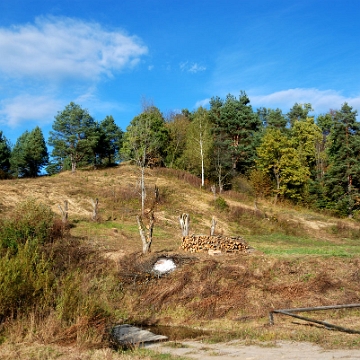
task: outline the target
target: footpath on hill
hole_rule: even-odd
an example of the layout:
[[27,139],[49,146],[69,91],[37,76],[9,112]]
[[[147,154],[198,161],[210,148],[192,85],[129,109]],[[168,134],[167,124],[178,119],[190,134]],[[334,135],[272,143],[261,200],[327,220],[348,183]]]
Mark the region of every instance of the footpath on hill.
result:
[[313,344],[304,342],[299,342],[277,341],[276,343],[255,345],[247,345],[237,340],[224,343],[209,344],[198,341],[183,341],[173,346],[168,343],[158,343],[149,345],[149,348],[164,354],[170,354],[185,357],[190,359],[213,360],[231,360],[235,359],[250,360],[277,360],[281,359],[290,360],[332,360],[337,359],[356,360],[360,359],[360,350],[349,350],[343,349],[327,350]]

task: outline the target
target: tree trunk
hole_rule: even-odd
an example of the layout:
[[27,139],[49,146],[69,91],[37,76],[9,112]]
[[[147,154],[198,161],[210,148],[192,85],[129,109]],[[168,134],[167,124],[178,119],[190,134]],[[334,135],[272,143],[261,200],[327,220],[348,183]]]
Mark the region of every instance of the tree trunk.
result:
[[146,157],[146,153],[145,148],[142,157],[142,158],[139,162],[140,170],[141,174],[140,178],[141,198],[141,215],[144,216],[145,206],[146,193],[145,184],[145,167]]
[[145,206],[146,193],[145,184],[145,180],[144,176],[145,168],[143,165],[141,168],[141,177],[140,181],[141,193],[141,212],[142,216],[144,216]]
[[159,189],[157,185],[155,185],[154,192],[155,196],[154,198],[155,204],[159,204],[160,202],[160,194]]
[[149,225],[146,227],[143,222],[142,217],[138,215],[137,218],[138,225],[139,227],[139,231],[142,242],[143,254],[148,254],[151,250],[152,239],[154,222],[154,216],[152,212],[151,211],[149,218]]
[[202,130],[202,124],[200,119],[200,126],[199,143],[200,147],[201,165],[201,172],[202,188],[204,185],[204,158],[203,147]]
[[274,169],[276,168],[273,168],[274,175],[276,180],[276,192],[274,202],[275,206],[276,204],[278,199],[278,195],[280,190],[280,176],[279,172]]
[[76,160],[75,160],[73,155],[70,156],[70,157],[72,169],[72,170],[73,175],[76,171]]

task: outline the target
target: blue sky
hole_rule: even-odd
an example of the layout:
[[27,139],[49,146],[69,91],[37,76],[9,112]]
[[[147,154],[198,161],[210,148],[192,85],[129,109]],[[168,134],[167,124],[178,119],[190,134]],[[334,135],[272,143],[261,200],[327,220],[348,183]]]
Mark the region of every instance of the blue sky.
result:
[[212,96],[224,98],[229,93],[238,96],[241,89],[247,92],[254,109],[262,106],[281,109],[286,113],[296,103],[312,103],[315,115],[339,108],[345,101],[360,112],[360,1],[354,0],[142,0],[0,0],[0,129],[13,144],[24,131],[40,126],[47,140],[56,113],[72,101],[87,109],[96,120],[100,121],[110,114],[124,131],[132,118],[141,112],[142,98],[156,106],[165,114],[185,108],[193,110],[201,105],[206,106]]

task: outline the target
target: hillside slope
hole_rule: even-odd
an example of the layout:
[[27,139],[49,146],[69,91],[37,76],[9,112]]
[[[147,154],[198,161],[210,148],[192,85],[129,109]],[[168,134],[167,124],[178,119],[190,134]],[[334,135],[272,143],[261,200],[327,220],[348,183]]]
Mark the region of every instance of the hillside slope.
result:
[[[50,177],[1,181],[0,186],[0,210],[3,217],[10,216],[16,204],[29,197],[48,204],[60,217],[59,205],[63,206],[64,199],[69,202],[69,237],[64,244],[74,247],[62,259],[79,266],[89,284],[93,282],[91,276],[95,275],[94,284],[105,284],[98,276],[107,276],[105,269],[111,269],[116,275],[116,292],[101,294],[115,305],[113,312],[107,315],[115,322],[128,322],[146,324],[201,326],[218,333],[219,338],[227,339],[234,335],[246,339],[274,340],[279,339],[313,341],[339,347],[339,341],[356,347],[360,342],[354,335],[338,335],[317,327],[294,326],[292,320],[280,318],[276,327],[268,327],[268,314],[271,309],[353,303],[360,302],[360,261],[359,227],[356,221],[335,219],[303,209],[280,205],[276,207],[264,200],[259,201],[258,210],[254,210],[253,199],[245,194],[230,192],[221,194],[221,202],[207,189],[201,189],[198,179],[186,173],[165,169],[150,169],[146,170],[147,209],[154,208],[155,222],[152,251],[149,255],[141,256],[141,245],[136,218],[140,211],[139,188],[139,173],[136,167],[126,165],[103,170],[79,171],[75,174],[65,173]],[[217,234],[242,236],[256,251],[250,254],[223,254],[212,258],[206,253],[189,254],[180,249],[181,239],[178,216],[185,212],[190,214],[190,233],[209,234],[212,215],[217,217]],[[176,259],[177,270],[165,276],[153,276],[151,266],[163,256]],[[360,325],[356,312],[331,312],[331,320],[354,327]],[[97,263],[86,264],[80,247],[87,247],[98,256]],[[90,220],[92,211],[91,199],[99,199],[100,219],[96,222]],[[160,200],[154,204],[154,185],[160,189]]]

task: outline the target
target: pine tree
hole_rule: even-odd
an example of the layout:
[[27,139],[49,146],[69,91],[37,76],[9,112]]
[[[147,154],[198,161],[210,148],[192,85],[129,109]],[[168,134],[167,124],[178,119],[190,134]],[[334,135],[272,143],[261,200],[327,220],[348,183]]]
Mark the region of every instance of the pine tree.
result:
[[34,130],[30,132],[27,138],[26,145],[26,159],[29,175],[30,177],[34,177],[38,176],[42,168],[48,163],[49,159],[48,152],[43,134],[40,128],[37,126]]
[[278,109],[273,110],[273,109],[261,107],[257,111],[258,116],[264,127],[271,127],[279,129],[283,131],[284,131],[287,125],[288,121],[284,115],[282,114],[282,110],[277,108]]
[[9,177],[10,165],[11,149],[8,141],[5,136],[4,136],[2,131],[0,131],[0,179],[3,179]]
[[261,127],[261,123],[257,114],[253,112],[248,96],[242,90],[238,99],[229,94],[224,101],[217,97],[210,100],[210,118],[213,128],[215,151],[219,153],[222,160],[221,166],[225,171],[234,170],[244,174],[254,162],[255,154],[255,150],[257,143],[258,137],[256,136]]
[[287,115],[288,120],[291,126],[296,122],[294,121],[298,121],[307,120],[305,119],[309,117],[309,112],[313,111],[312,105],[309,103],[301,104],[295,103],[293,107],[292,107]]
[[10,161],[11,167],[11,173],[16,177],[24,177],[29,176],[28,170],[26,166],[26,143],[29,132],[26,130],[17,140],[12,150],[11,155]]
[[106,116],[104,120],[99,123],[97,127],[98,135],[98,139],[97,144],[95,149],[96,157],[99,157],[99,162],[101,163],[105,162],[109,165],[113,165],[118,157],[119,150],[122,146],[123,136],[123,132],[119,126],[115,122],[114,118],[110,115],[111,116]]
[[26,131],[19,137],[12,151],[10,160],[12,171],[16,177],[35,177],[40,174],[41,170],[48,162],[48,153],[45,141],[41,129],[37,127],[30,132]]
[[357,111],[353,111],[351,107],[345,102],[340,110],[335,112],[334,123],[329,136],[329,144],[328,152],[330,164],[327,172],[325,176],[326,193],[330,201],[328,206],[335,209],[342,215],[352,216],[353,211],[359,207],[358,198],[359,200],[360,174],[360,123],[356,122]]
[[50,132],[50,136],[48,140],[49,145],[53,147],[52,155],[56,164],[64,164],[67,158],[70,158],[72,171],[75,172],[78,165],[83,161],[87,163],[94,162],[94,150],[96,147],[98,139],[97,125],[86,109],[83,109],[78,105],[72,102],[61,112],[58,112],[52,127],[54,130]]

